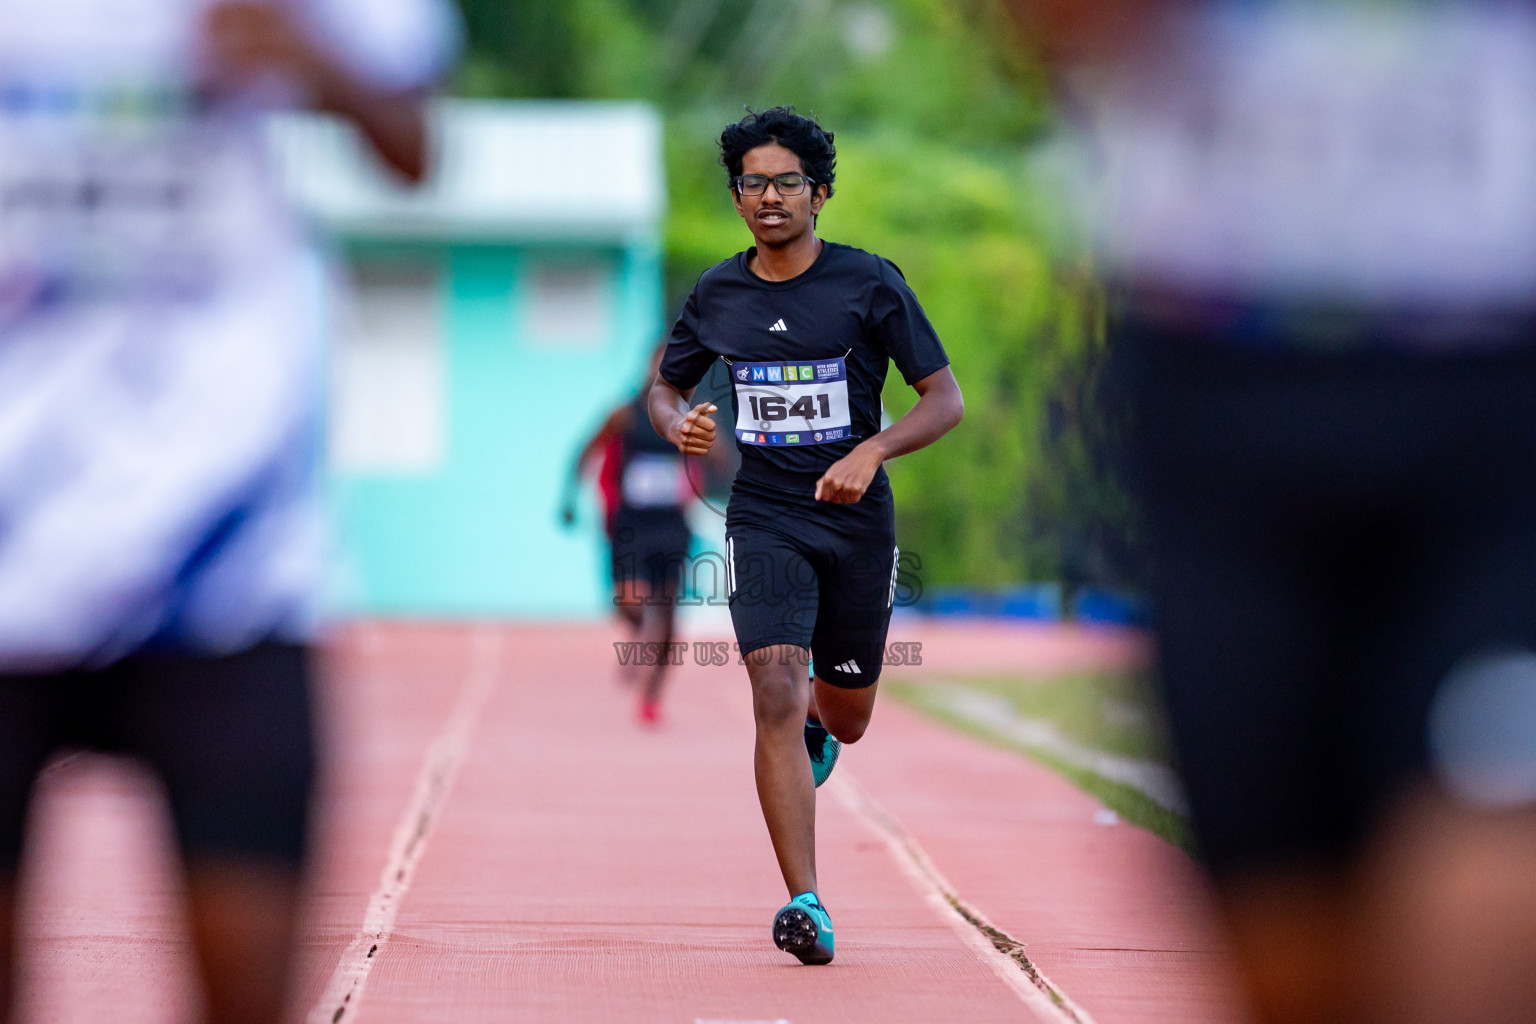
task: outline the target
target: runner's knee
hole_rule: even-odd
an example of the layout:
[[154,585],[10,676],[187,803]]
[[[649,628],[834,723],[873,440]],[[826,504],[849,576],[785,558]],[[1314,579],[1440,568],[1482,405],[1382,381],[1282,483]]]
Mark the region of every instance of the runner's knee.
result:
[[861,739],[867,729],[869,722],[869,716],[865,715],[854,718],[842,717],[834,715],[829,722],[823,715],[822,725],[836,739],[845,744],[852,744]]
[[807,706],[804,693],[787,680],[754,684],[754,713],[758,726],[783,727],[803,722]]
[[816,684],[818,715],[822,724],[833,737],[845,744],[855,743],[864,735],[872,716],[875,692],[873,687],[854,689],[834,686],[822,678],[818,668],[818,680]]
[[798,726],[803,723],[809,703],[809,684],[789,665],[783,664],[781,659],[771,659],[768,663],[755,666],[750,669],[753,692],[755,718],[759,726],[780,727]]

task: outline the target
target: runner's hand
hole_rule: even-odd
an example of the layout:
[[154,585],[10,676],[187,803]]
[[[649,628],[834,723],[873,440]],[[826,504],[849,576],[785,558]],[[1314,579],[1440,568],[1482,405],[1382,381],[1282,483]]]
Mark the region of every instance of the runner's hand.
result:
[[861,499],[881,464],[882,460],[879,450],[867,444],[861,444],[846,456],[833,464],[816,484],[815,499],[836,503],[856,503]]
[[685,455],[701,456],[709,452],[715,440],[716,423],[708,414],[717,411],[718,407],[710,403],[705,403],[693,408],[673,430],[675,436],[668,438]]

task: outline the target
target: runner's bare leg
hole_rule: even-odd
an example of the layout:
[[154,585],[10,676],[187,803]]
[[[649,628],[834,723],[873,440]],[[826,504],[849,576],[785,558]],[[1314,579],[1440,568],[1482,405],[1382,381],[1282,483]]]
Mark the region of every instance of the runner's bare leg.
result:
[[805,668],[805,651],[788,645],[777,645],[745,655],[752,686],[756,729],[755,772],[759,799],[781,871],[791,896],[817,889],[815,857],[815,791],[809,758],[804,747],[804,730],[811,689]]

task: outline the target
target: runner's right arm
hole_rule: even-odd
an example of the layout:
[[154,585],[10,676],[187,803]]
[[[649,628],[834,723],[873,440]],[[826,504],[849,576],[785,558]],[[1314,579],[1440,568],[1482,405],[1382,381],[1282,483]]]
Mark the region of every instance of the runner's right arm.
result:
[[[718,411],[713,403],[703,403],[690,410],[689,402],[699,382],[718,356],[699,341],[699,322],[698,293],[696,289],[689,297],[673,329],[656,378],[648,395],[648,409],[653,427],[659,435],[677,447],[685,455],[701,456],[710,451],[715,439],[716,424],[709,414]],[[673,380],[691,383],[685,388],[674,385]]]
[[688,403],[695,389],[680,390],[659,375],[648,394],[648,407],[652,424],[658,434],[676,446],[685,455],[701,456],[709,452],[715,440],[716,424],[709,414],[717,411],[717,406],[712,403],[701,403],[698,407],[690,409]]

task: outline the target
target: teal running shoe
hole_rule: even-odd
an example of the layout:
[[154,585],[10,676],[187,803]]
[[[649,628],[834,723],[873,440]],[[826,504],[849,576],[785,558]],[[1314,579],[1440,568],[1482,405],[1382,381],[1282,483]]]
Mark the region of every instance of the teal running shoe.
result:
[[804,740],[810,759],[815,787],[819,787],[827,780],[836,764],[842,748],[842,743],[830,735],[828,731],[818,723],[807,720],[804,729]]
[[829,915],[814,892],[806,892],[797,896],[776,914],[772,930],[774,942],[778,948],[795,956],[805,965],[826,965],[834,959],[834,934]]

